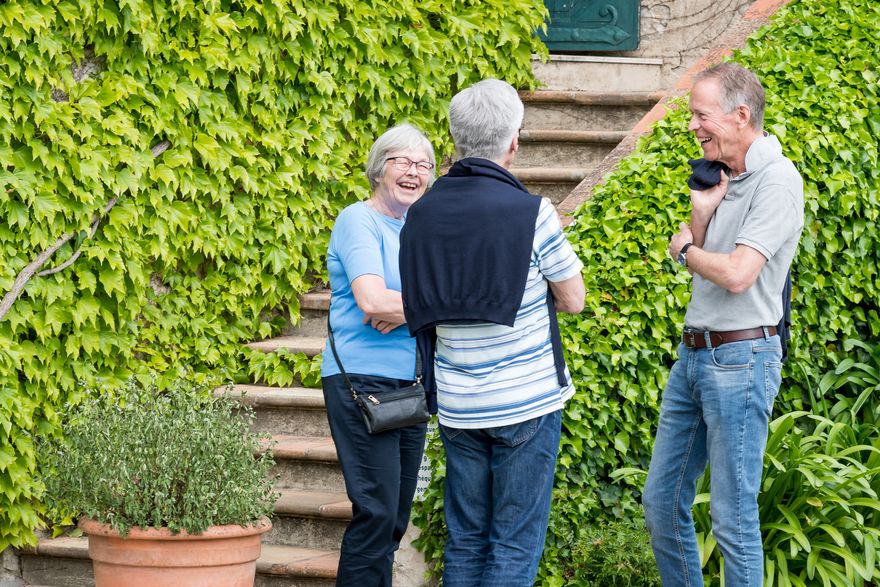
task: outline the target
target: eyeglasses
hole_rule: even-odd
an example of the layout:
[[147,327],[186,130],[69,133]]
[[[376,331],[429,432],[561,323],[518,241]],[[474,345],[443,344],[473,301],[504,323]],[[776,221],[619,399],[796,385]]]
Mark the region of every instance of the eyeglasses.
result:
[[406,157],[399,156],[401,157],[390,157],[386,159],[386,162],[390,161],[395,169],[402,171],[408,171],[414,164],[419,175],[428,175],[435,166],[433,163],[426,161],[414,161]]

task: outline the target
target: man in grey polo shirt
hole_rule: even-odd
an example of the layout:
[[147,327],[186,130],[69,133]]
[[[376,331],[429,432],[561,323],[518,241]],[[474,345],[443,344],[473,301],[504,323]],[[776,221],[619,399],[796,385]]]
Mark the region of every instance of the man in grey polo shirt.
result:
[[789,265],[793,259],[803,226],[803,181],[791,161],[783,156],[779,140],[763,131],[764,91],[757,76],[735,63],[724,63],[697,74],[690,97],[691,118],[689,128],[700,142],[705,159],[722,164],[719,184],[702,191],[691,191],[691,225],[684,223],[670,241],[669,253],[694,276],[678,361],[674,365],[662,397],[660,418],[643,501],[653,549],[664,586],[703,586],[703,580],[692,514],[697,479],[710,463],[712,531],[723,557],[726,587],[756,587],[763,584],[763,555],[757,501],[769,418],[781,379],[781,344],[775,328],[783,313],[782,293]]

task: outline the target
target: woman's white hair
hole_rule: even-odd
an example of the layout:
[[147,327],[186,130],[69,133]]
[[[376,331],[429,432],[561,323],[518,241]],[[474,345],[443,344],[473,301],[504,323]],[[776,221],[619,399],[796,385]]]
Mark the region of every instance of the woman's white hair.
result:
[[376,186],[380,183],[385,171],[385,163],[390,153],[411,149],[424,149],[428,156],[429,161],[435,166],[429,174],[427,187],[431,187],[435,179],[436,164],[435,153],[430,142],[421,130],[408,123],[402,123],[391,128],[381,135],[374,143],[369,153],[365,168],[365,173],[370,185],[371,190],[375,190]]
[[510,84],[498,79],[485,79],[461,91],[452,98],[449,110],[449,119],[450,129],[459,157],[477,157],[496,160],[504,155],[522,125],[524,108],[517,92]]

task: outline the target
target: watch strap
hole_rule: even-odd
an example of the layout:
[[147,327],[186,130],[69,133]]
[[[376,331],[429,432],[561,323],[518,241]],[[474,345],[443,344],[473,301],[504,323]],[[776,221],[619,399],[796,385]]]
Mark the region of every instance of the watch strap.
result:
[[688,250],[693,244],[692,242],[688,242],[683,245],[679,252],[677,261],[682,265],[686,267],[687,265],[686,258],[686,254]]

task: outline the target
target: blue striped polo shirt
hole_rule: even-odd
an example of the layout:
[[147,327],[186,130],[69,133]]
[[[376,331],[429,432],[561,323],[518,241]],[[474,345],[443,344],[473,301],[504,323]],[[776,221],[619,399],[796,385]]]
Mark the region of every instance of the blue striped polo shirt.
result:
[[566,385],[560,388],[551,345],[549,316],[546,297],[549,292],[548,281],[563,281],[579,274],[583,266],[563,234],[555,209],[548,199],[543,198],[537,218],[530,266],[522,303],[512,327],[494,324],[440,325],[436,327],[437,341],[435,359],[435,372],[438,395],[439,423],[452,428],[485,428],[512,424],[538,417],[562,408],[564,403],[575,392],[567,366],[565,370]]

